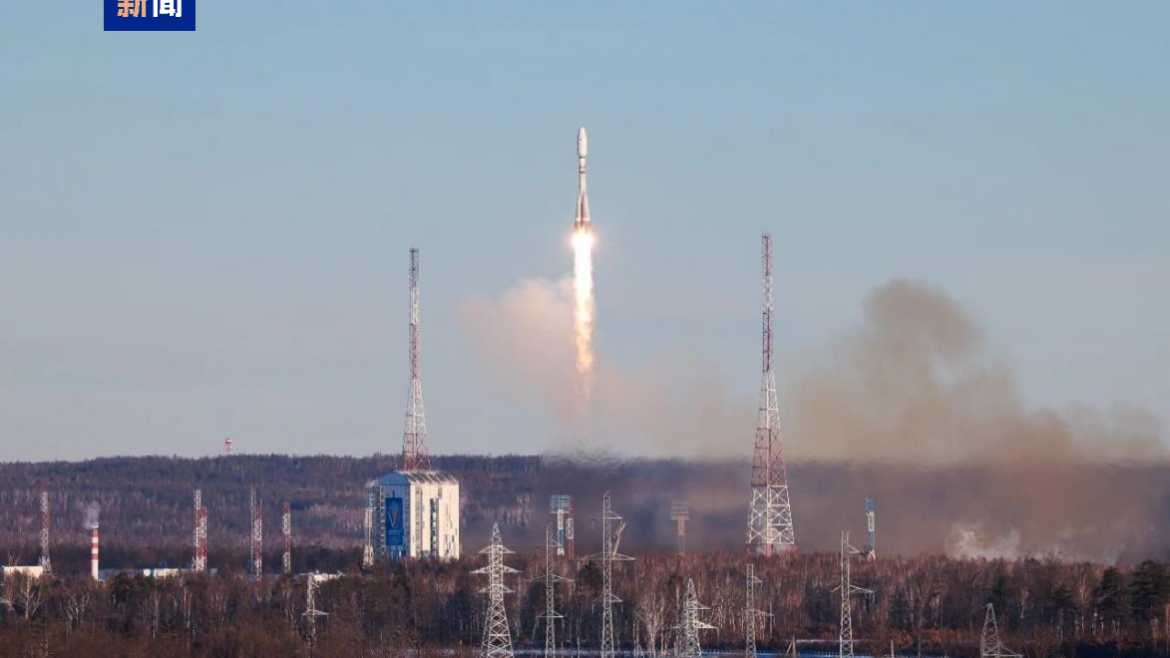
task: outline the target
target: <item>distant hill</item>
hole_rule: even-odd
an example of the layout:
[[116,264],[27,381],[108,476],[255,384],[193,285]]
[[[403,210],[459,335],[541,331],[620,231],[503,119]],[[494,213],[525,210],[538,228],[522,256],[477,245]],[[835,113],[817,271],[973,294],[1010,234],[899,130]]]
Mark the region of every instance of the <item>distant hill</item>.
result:
[[[1117,562],[1166,556],[1170,515],[1170,466],[1065,465],[1019,473],[1000,467],[919,468],[829,463],[795,463],[789,470],[798,542],[803,550],[834,549],[840,529],[852,529],[856,538],[864,532],[863,497],[877,498],[878,549],[885,554],[943,553],[1011,557],[1025,553],[1056,553],[1067,558]],[[166,457],[112,458],[78,462],[0,464],[0,558],[8,563],[36,561],[40,487],[51,490],[53,551],[83,561],[86,541],[81,509],[92,501],[100,504],[104,554],[110,567],[119,559],[178,564],[191,560],[192,490],[200,486],[209,512],[213,562],[216,552],[246,553],[249,489],[255,485],[264,503],[267,548],[279,550],[279,510],[284,500],[291,501],[296,546],[345,551],[361,546],[365,482],[398,466],[398,456],[345,457],[246,455],[197,459]],[[738,550],[743,546],[750,468],[747,462],[620,461],[603,458],[552,459],[529,456],[441,456],[437,464],[462,480],[464,551],[476,550],[484,541],[491,522],[500,522],[515,549],[526,550],[542,541],[550,493],[574,495],[579,552],[594,552],[599,540],[590,520],[597,514],[603,490],[612,489],[615,509],[629,524],[622,546],[632,551],[668,550],[675,542],[668,509],[674,500],[688,500],[692,511],[687,543],[694,549]]]

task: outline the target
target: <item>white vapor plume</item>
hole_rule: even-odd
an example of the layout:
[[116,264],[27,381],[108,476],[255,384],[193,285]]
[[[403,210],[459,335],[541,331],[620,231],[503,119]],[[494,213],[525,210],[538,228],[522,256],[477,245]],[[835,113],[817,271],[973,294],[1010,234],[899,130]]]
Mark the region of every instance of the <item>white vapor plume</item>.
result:
[[526,278],[495,299],[475,297],[461,303],[457,317],[471,340],[481,365],[492,375],[493,389],[502,389],[530,401],[566,427],[574,443],[556,447],[571,450],[611,450],[619,454],[700,457],[727,457],[743,453],[743,444],[713,439],[722,436],[729,427],[749,446],[756,405],[749,399],[736,400],[715,367],[684,354],[656,355],[636,368],[621,368],[600,356],[593,357],[591,378],[593,383],[587,418],[582,416],[580,377],[574,337],[578,336],[574,311],[578,300],[572,279],[555,282]]
[[98,527],[101,507],[97,502],[91,502],[79,507],[83,517],[83,526],[86,530]]

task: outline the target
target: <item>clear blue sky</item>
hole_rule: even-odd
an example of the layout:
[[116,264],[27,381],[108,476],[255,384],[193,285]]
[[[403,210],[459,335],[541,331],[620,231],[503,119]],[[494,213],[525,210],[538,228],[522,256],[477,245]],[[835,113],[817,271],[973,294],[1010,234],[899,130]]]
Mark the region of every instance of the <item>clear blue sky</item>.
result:
[[365,453],[398,449],[406,387],[406,249],[423,248],[425,388],[433,442],[439,451],[540,451],[559,430],[549,417],[523,401],[488,395],[492,375],[477,368],[454,310],[469,295],[497,296],[521,277],[557,278],[570,270],[566,241],[575,193],[574,133],[581,123],[590,130],[590,195],[601,242],[597,256],[600,353],[623,365],[682,349],[712,364],[750,407],[757,387],[757,248],[761,228],[777,233],[778,342],[782,364],[798,361],[856,322],[865,292],[895,276],[921,279],[948,291],[982,321],[996,350],[1015,363],[1026,394],[1036,404],[1139,404],[1170,418],[1170,2],[382,2],[200,2],[195,33],[103,33],[99,2],[9,2],[0,21],[0,449],[4,460],[147,453],[208,454],[230,433],[245,451]]

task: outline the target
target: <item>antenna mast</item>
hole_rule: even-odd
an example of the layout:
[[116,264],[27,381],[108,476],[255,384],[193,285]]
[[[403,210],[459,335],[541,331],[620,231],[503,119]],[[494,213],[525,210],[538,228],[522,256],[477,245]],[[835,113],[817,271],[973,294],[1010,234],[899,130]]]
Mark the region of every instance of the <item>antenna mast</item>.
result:
[[291,517],[291,502],[286,500],[283,504],[281,523],[281,530],[283,539],[284,549],[282,556],[282,571],[284,575],[292,575],[292,540]]
[[194,489],[194,548],[193,571],[201,573],[206,571],[207,567],[207,521],[208,509],[202,505],[201,489]]
[[747,532],[748,549],[767,556],[796,548],[786,469],[779,426],[779,413],[775,378],[772,368],[772,297],[772,235],[765,232],[762,236],[762,261],[764,294],[762,318],[762,371],[761,394],[754,450],[750,507]]
[[409,332],[410,354],[410,383],[403,441],[403,459],[402,469],[406,472],[431,470],[431,462],[427,445],[427,435],[420,374],[420,305],[419,282],[419,249],[410,248],[410,319]]
[[875,520],[875,503],[873,498],[867,497],[865,500],[865,504],[867,527],[867,544],[865,552],[866,559],[871,561],[876,559],[876,543]]
[[258,579],[262,577],[263,573],[263,557],[262,553],[263,549],[262,512],[255,488],[251,488],[251,493],[251,559],[254,576]]
[[374,517],[376,504],[374,491],[369,491],[367,499],[367,504],[364,515],[365,543],[363,547],[362,565],[364,569],[369,569],[373,567],[374,563],[374,554],[373,535]]
[[40,499],[41,522],[40,539],[40,565],[46,575],[51,574],[52,570],[50,555],[50,515],[49,494],[46,489],[42,489]]

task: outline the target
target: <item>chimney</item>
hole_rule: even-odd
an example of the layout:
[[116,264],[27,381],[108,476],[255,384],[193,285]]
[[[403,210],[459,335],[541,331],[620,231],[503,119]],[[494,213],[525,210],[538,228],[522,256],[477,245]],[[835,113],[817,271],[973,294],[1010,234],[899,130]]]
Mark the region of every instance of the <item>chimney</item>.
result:
[[96,524],[92,527],[91,544],[91,576],[95,581],[100,580],[99,569],[99,530]]

